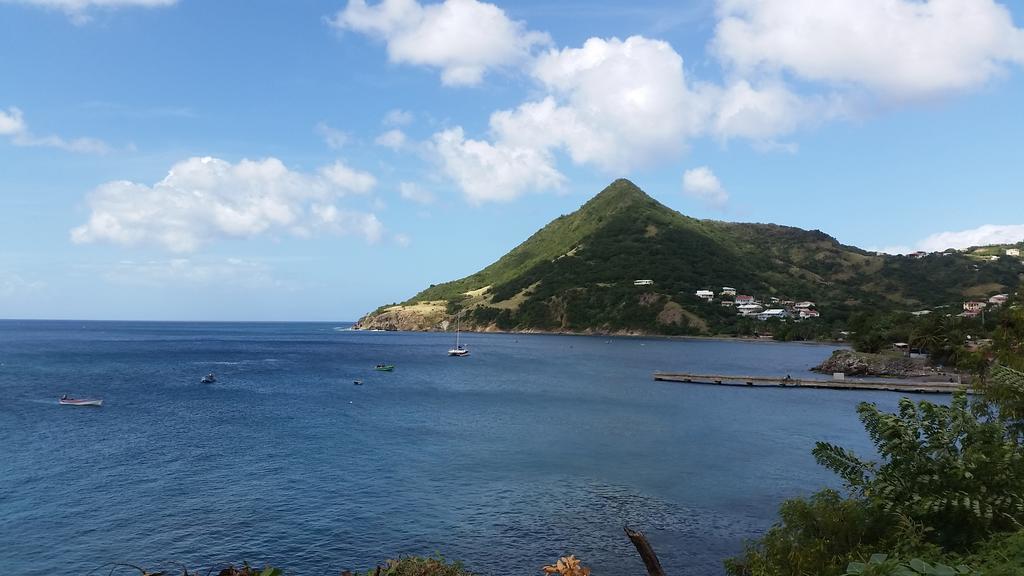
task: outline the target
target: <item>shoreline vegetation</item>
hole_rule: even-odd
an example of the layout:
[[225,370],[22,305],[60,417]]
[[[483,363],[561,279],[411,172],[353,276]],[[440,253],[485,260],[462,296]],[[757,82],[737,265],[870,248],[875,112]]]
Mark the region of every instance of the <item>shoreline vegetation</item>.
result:
[[[354,573],[350,570],[342,570],[339,576],[479,576],[465,568],[460,561],[448,562],[441,556],[428,557],[418,556],[409,556],[389,560],[375,568],[362,573]],[[184,576],[286,576],[286,571],[280,568],[271,566],[255,567],[245,562],[239,567],[229,565],[219,570],[215,568],[190,572],[186,567],[177,568],[174,572],[165,571],[151,572],[141,567],[130,564],[110,564],[102,566],[92,572],[109,569],[110,576],[118,574],[131,574],[141,576],[169,576],[174,573]],[[667,576],[654,550],[643,532],[624,527],[623,531],[636,550],[649,576]],[[554,564],[541,566],[539,571],[546,576],[590,576],[592,570],[573,555],[560,557]]]
[[[785,343],[825,346],[839,346],[850,347],[850,343],[841,339],[793,340],[787,341],[774,339],[770,334],[761,335],[711,334],[706,335],[668,334],[632,330],[624,331],[612,331],[592,330],[582,331],[531,329],[513,330],[488,329],[484,330],[462,328],[461,333],[466,334],[493,334],[516,335],[547,335],[593,337],[641,338],[669,340],[720,341],[736,342]],[[380,329],[356,327],[357,323],[350,330],[360,332],[406,332],[429,333],[451,333],[453,330],[433,329]]]

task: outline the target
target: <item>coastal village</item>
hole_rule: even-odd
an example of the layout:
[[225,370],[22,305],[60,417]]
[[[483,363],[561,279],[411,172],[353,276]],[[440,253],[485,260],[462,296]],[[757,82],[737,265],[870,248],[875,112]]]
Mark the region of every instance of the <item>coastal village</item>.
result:
[[[800,320],[818,318],[820,315],[815,302],[781,299],[777,297],[770,297],[764,301],[759,300],[753,296],[739,293],[735,287],[723,286],[717,294],[713,290],[707,289],[697,290],[694,295],[699,299],[709,303],[719,302],[720,306],[735,309],[738,316],[754,318],[763,321],[774,319],[783,320],[789,319]],[[633,282],[634,286],[651,286],[655,282],[650,279],[638,279]]]
[[[717,293],[711,289],[699,289],[694,292],[695,297],[707,303],[718,302],[720,306],[735,309],[738,316],[756,319],[760,321],[777,320],[791,320],[799,321],[819,318],[821,314],[815,302],[784,299],[772,296],[764,300],[747,294],[742,294],[734,287],[722,286]],[[1004,305],[1009,301],[1010,295],[1005,293],[991,295],[987,300],[967,300],[962,303],[962,311],[957,316],[965,318],[974,318],[983,315],[986,310]],[[1002,257],[1021,258],[1021,247],[986,247],[973,251],[971,255],[989,261],[996,261]],[[910,253],[906,257],[918,259],[934,254],[945,255],[957,252],[955,249],[944,252],[932,253],[921,251]],[[653,279],[638,279],[633,282],[635,286],[650,286],[655,283]],[[915,317],[931,314],[937,310],[926,309],[911,312]],[[1003,254],[991,253],[993,248],[997,249]]]

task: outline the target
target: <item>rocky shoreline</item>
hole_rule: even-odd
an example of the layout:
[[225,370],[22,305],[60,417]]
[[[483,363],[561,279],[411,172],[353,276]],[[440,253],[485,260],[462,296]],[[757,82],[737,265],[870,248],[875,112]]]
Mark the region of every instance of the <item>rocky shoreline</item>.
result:
[[843,373],[849,376],[867,376],[901,378],[920,378],[942,376],[948,376],[927,365],[923,359],[902,356],[882,354],[869,354],[846,349],[833,352],[832,356],[810,370],[827,374]]
[[[718,335],[672,335],[636,330],[621,330],[611,331],[603,330],[569,331],[531,329],[521,330],[502,330],[493,325],[485,327],[475,326],[466,327],[465,323],[462,327],[462,334],[490,334],[592,336],[649,338],[677,340],[693,340],[735,342],[787,344],[846,346],[844,342],[828,340],[810,340],[783,342],[769,338],[746,336]],[[421,320],[411,320],[400,315],[387,315],[379,313],[359,320],[351,328],[356,331],[445,332],[454,332],[454,325],[447,320],[425,325]]]

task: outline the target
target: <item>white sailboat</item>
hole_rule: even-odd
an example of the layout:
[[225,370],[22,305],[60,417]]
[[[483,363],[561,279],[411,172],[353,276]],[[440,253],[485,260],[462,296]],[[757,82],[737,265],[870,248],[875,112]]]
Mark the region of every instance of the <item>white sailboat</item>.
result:
[[462,357],[467,356],[471,353],[460,342],[460,328],[461,312],[457,315],[456,346],[448,351],[448,356]]

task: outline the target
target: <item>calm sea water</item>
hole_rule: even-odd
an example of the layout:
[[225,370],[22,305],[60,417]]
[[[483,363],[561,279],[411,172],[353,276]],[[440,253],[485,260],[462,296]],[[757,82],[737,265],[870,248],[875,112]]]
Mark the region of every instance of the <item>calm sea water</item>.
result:
[[[780,501],[836,481],[809,456],[815,440],[824,439],[871,453],[853,409],[863,399],[891,408],[898,398],[888,393],[736,388],[652,382],[651,372],[658,369],[775,375],[802,372],[831,353],[831,347],[759,343],[530,335],[465,335],[474,355],[460,359],[444,355],[452,340],[445,334],[344,332],[329,324],[86,323],[0,321],[0,564],[8,575],[86,573],[108,562],[129,562],[154,568],[184,564],[195,569],[244,560],[283,566],[296,575],[331,574],[347,568],[365,569],[396,555],[440,553],[486,575],[534,574],[562,554],[574,553],[602,575],[641,575],[645,569],[621,531],[625,524],[646,532],[670,575],[722,575],[721,561],[772,523]],[[58,406],[61,393],[104,399],[100,409]],[[382,360],[398,365],[393,374],[372,371]],[[220,382],[200,385],[199,377],[213,370]]]

